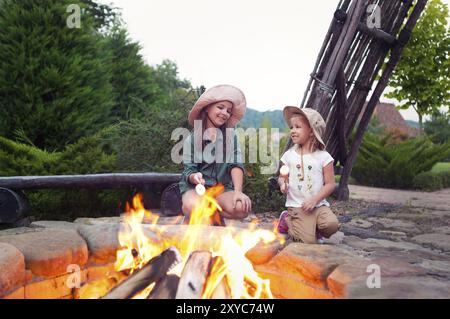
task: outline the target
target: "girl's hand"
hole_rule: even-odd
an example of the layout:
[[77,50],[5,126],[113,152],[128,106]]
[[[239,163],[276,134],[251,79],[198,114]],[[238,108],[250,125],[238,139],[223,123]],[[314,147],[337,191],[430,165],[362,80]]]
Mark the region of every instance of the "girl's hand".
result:
[[190,183],[195,185],[200,184],[205,185],[205,181],[202,176],[202,173],[198,172],[196,173],[192,173],[194,174],[189,175],[189,181]]
[[239,191],[234,191],[233,198],[233,208],[235,209],[238,201],[239,202],[240,201],[243,207],[243,211],[248,214],[249,213],[251,212],[251,201],[249,197],[243,193]]
[[307,212],[312,212],[315,208],[318,202],[314,197],[311,197],[304,201],[302,205],[303,210]]
[[286,195],[288,192],[288,181],[284,178],[280,177],[278,183],[279,181],[280,190],[282,193],[282,194]]

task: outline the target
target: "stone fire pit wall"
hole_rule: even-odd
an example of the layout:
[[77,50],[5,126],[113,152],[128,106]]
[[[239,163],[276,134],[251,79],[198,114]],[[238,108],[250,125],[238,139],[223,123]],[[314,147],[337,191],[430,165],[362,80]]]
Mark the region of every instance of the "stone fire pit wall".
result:
[[[114,269],[115,253],[118,247],[117,234],[121,220],[104,222],[100,219],[80,219],[73,223],[44,221],[32,223],[31,227],[26,227],[0,231],[0,298],[19,299],[71,299],[76,298],[78,290],[73,279],[74,265],[79,268],[80,286],[101,278],[117,275]],[[278,242],[268,245],[259,245],[248,252],[247,256],[261,275],[271,280],[271,288],[275,297],[280,298],[405,298],[416,297],[431,298],[448,294],[448,286],[442,284],[437,280],[427,277],[423,269],[399,260],[388,258],[369,259],[343,249],[336,245],[307,245],[296,243],[287,243],[282,247]],[[374,289],[367,286],[367,266],[375,263],[381,267],[382,287]],[[202,246],[206,247],[226,230],[221,227],[201,226]],[[167,227],[163,236],[181,237],[188,226],[175,225]],[[149,232],[149,236],[155,235]]]

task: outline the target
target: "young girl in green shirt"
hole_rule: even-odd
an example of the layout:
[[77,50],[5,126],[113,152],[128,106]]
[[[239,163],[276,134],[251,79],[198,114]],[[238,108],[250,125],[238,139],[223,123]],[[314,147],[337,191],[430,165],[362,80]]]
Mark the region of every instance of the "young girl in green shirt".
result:
[[[201,124],[199,132],[194,130],[185,141],[183,160],[184,168],[179,186],[182,197],[182,206],[183,214],[188,218],[199,197],[195,190],[196,184],[201,184],[208,188],[221,183],[224,187],[224,192],[217,196],[216,200],[222,209],[221,217],[233,219],[241,219],[247,217],[251,209],[251,200],[243,191],[244,169],[241,153],[238,144],[237,137],[231,129],[235,127],[245,114],[246,104],[245,96],[238,88],[228,85],[219,85],[209,89],[201,95],[189,113],[188,120],[191,126],[195,127],[194,120]],[[214,151],[214,156],[221,151],[223,160],[205,159],[202,151],[207,147]],[[197,138],[201,143],[196,142]]]

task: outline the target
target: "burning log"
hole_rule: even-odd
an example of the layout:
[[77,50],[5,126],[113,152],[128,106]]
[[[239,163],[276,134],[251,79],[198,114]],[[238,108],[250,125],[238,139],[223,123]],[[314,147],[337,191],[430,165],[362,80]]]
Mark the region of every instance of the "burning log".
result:
[[171,274],[166,276],[161,280],[155,284],[155,286],[150,294],[147,299],[174,299],[176,295],[178,286],[179,284],[180,278],[176,275]]
[[205,290],[209,288],[213,290],[210,296],[206,295],[207,298],[214,299],[231,299],[231,293],[230,288],[228,284],[226,274],[224,272],[226,268],[223,258],[219,256],[214,257],[211,269],[210,274],[214,274],[218,277],[216,282],[212,283],[217,285],[210,287],[205,287]]
[[209,274],[210,266],[212,259],[211,253],[207,251],[194,251],[189,257],[183,270],[178,287],[176,295],[176,299],[200,299],[202,295],[207,278]]
[[104,296],[102,299],[127,299],[131,298],[154,282],[160,281],[173,266],[181,262],[181,257],[178,251],[175,247],[170,247],[158,256],[153,258],[142,268],[134,273]]

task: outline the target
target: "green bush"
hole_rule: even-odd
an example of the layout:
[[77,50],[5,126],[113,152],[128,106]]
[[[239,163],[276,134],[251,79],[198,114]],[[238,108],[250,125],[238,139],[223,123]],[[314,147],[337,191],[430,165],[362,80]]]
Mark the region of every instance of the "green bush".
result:
[[427,171],[429,172],[424,172],[417,175],[414,179],[414,188],[427,191],[432,191],[450,187],[450,172],[437,172]]
[[[268,166],[260,161],[259,154],[256,163],[248,163],[249,156],[248,156],[250,145],[250,140],[246,138],[245,145],[245,151],[246,165],[245,163],[246,174],[244,184],[244,192],[249,196],[252,201],[252,207],[254,212],[259,213],[274,211],[281,212],[284,208],[286,199],[284,195],[277,191],[277,192],[270,193],[268,179],[276,174],[262,174],[260,169],[264,166]],[[280,140],[280,153],[284,150],[285,145],[287,141],[286,136]],[[278,161],[281,154],[273,154],[273,160]],[[255,144],[253,146],[259,145],[259,141]]]
[[414,179],[413,184],[414,188],[427,191],[432,191],[436,190],[441,189],[444,187],[442,178],[441,177],[438,173],[434,173],[430,171],[428,172],[423,172],[417,175]]
[[261,165],[257,163],[245,165],[246,173],[244,185],[244,191],[247,196],[249,196],[252,202],[252,208],[254,212],[261,213],[271,211],[277,211],[281,212],[284,206],[286,199],[280,192],[275,192],[270,194],[269,190],[268,179],[272,176],[270,175],[261,174]]
[[[52,175],[83,174],[113,172],[116,167],[116,156],[109,151],[103,140],[103,132],[92,136],[83,138],[73,145],[68,145],[63,152],[49,152],[32,146],[19,143],[0,137],[0,176]],[[123,203],[128,193],[126,190],[106,190],[78,189],[62,190],[53,189],[49,190],[36,190],[24,191],[31,205],[31,214],[38,219],[71,220],[78,217],[85,217],[110,216],[120,211],[120,203]]]
[[394,188],[412,188],[414,184],[414,178],[420,173],[429,171],[438,162],[448,157],[450,153],[450,143],[440,145],[436,145],[426,138],[420,138],[408,140],[397,144],[389,144],[389,135],[382,138],[367,133],[360,148],[354,167],[353,166],[352,175],[359,184],[370,186]]

